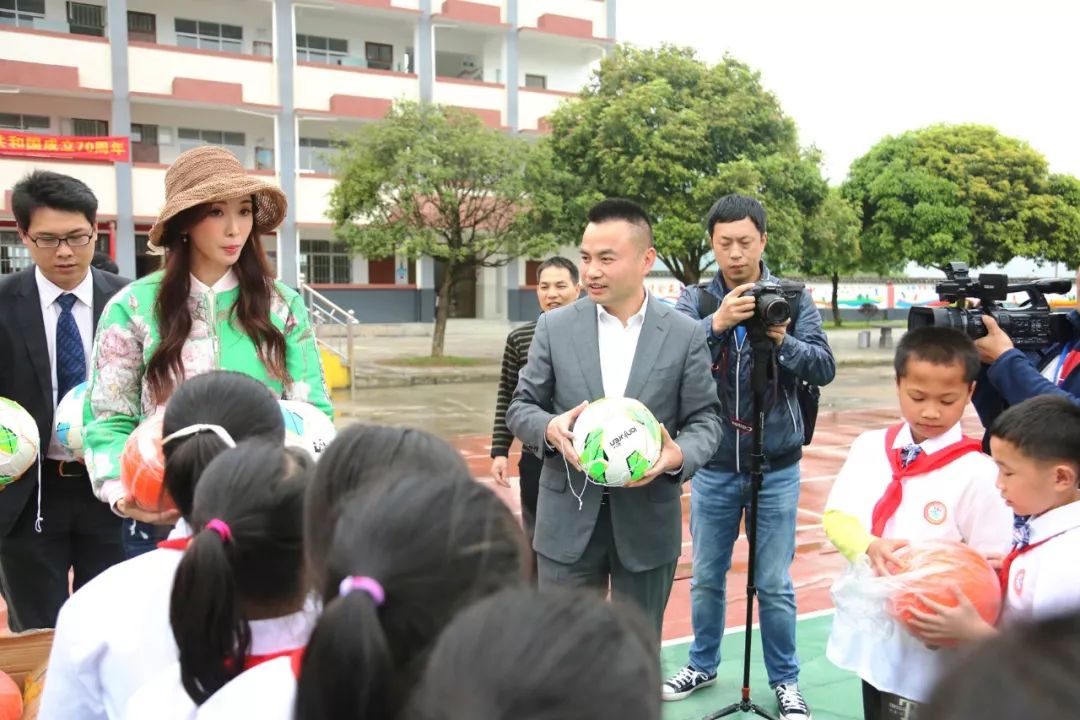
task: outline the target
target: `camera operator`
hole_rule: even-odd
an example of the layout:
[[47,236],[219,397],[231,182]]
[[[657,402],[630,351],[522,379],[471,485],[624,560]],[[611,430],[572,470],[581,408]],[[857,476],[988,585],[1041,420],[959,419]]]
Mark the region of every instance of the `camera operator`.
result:
[[[1015,348],[1013,342],[993,318],[984,315],[982,319],[988,334],[974,342],[984,363],[972,401],[985,428],[990,427],[997,416],[1007,408],[1030,398],[1046,394],[1058,394],[1080,404],[1080,328],[1080,297],[1077,308],[1068,314],[1066,325],[1070,336],[1062,342],[1055,342],[1034,351],[1024,352]],[[1080,268],[1078,268],[1077,281],[1080,286]]]
[[758,312],[758,297],[743,294],[771,286],[790,300],[791,321],[766,327],[767,337],[775,344],[776,384],[768,391],[764,432],[764,482],[760,493],[755,581],[760,602],[760,623],[769,682],[776,694],[782,719],[805,720],[811,715],[798,689],[799,666],[795,650],[796,603],[789,569],[794,556],[796,517],[800,487],[799,463],[810,418],[804,419],[800,406],[800,380],[819,387],[833,380],[836,366],[812,298],[800,285],[795,292],[784,293],[780,282],[760,261],[767,244],[766,211],[756,199],[730,194],[717,201],[708,214],[707,227],[720,273],[707,285],[686,287],[676,309],[702,322],[713,358],[713,370],[727,431],[719,448],[707,465],[693,476],[691,513],[693,532],[692,620],[695,638],[690,648],[689,663],[663,685],[664,700],[678,700],[715,681],[726,612],[726,576],[741,523],[749,508],[752,413],[751,371],[752,351],[747,325]]

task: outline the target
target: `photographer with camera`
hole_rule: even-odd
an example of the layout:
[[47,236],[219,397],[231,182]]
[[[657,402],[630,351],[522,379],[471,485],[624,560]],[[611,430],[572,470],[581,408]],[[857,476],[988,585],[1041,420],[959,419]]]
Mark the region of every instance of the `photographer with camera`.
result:
[[[996,417],[1007,408],[1039,395],[1056,394],[1080,403],[1080,329],[1080,292],[1076,308],[1065,315],[1064,322],[1059,322],[1050,343],[1038,349],[1025,352],[1015,347],[1013,341],[993,318],[984,316],[983,321],[988,334],[974,341],[984,365],[977,384],[973,401],[984,427],[990,427]],[[1077,283],[1080,290],[1080,268],[1077,269]]]
[[749,513],[751,436],[753,429],[751,378],[754,337],[767,337],[773,365],[764,423],[764,480],[759,497],[755,582],[760,600],[760,620],[766,668],[783,720],[808,720],[811,714],[798,688],[799,666],[795,651],[796,605],[789,569],[794,556],[796,517],[800,486],[799,460],[813,430],[818,387],[833,381],[836,366],[813,299],[800,284],[781,282],[760,261],[767,244],[766,211],[756,199],[738,195],[720,197],[708,214],[707,227],[720,273],[710,283],[686,287],[675,308],[701,322],[713,358],[713,371],[727,432],[709,463],[695,474],[692,482],[693,576],[691,591],[694,640],[690,648],[689,663],[663,685],[664,700],[679,700],[715,682],[726,613],[726,576],[744,515]]

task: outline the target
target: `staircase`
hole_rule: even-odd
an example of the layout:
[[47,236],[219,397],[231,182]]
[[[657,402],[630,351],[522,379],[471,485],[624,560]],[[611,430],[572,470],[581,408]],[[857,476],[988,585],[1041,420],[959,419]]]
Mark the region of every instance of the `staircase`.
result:
[[327,384],[331,390],[349,389],[351,398],[355,399],[356,386],[354,368],[354,340],[358,323],[352,311],[343,309],[305,283],[301,288],[301,293],[308,311],[319,352]]

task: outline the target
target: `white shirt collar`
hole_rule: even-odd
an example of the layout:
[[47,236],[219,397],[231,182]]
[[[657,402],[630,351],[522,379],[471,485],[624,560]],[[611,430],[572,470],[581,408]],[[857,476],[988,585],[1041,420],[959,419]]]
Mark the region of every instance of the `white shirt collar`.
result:
[[39,268],[35,268],[35,277],[42,307],[46,308],[53,304],[61,295],[69,292],[75,295],[77,299],[88,307],[93,308],[93,279],[92,272],[88,267],[86,275],[79,285],[71,291],[64,290],[53,283],[46,277]]
[[[626,325],[627,327],[634,323],[643,324],[648,304],[649,294],[647,290],[645,290],[643,301],[638,311],[628,318]],[[605,317],[614,320],[622,325],[621,321],[609,312],[601,305],[597,304],[597,312],[598,320],[605,321]]]
[[208,292],[219,293],[234,289],[238,286],[238,280],[233,269],[231,267],[212,287],[205,284],[192,274],[191,279],[190,290],[192,294],[202,295]]
[[1037,542],[1060,533],[1080,527],[1080,502],[1074,502],[1054,509],[1030,520],[1031,536],[1031,542]]
[[[926,439],[919,444],[925,454],[931,455],[963,439],[961,424],[958,423],[938,437]],[[906,421],[893,442],[892,449],[901,449],[906,446],[914,443],[910,426]]]

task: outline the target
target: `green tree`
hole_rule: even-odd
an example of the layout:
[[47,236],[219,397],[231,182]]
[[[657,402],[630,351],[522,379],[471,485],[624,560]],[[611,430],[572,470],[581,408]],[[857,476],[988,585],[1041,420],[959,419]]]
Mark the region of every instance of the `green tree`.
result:
[[442,261],[445,272],[438,288],[431,356],[442,357],[450,301],[455,285],[480,267],[498,267],[519,256],[538,256],[557,247],[554,235],[535,231],[535,217],[552,214],[555,200],[544,188],[550,187],[551,160],[547,147],[488,128],[473,114],[452,108],[406,102],[396,104],[384,121],[366,125],[347,140],[334,165],[339,181],[331,195],[330,210],[336,236],[367,257],[385,257],[398,252],[413,258],[426,254]]
[[565,237],[579,237],[588,207],[604,196],[628,197],[642,203],[653,217],[658,256],[683,283],[693,283],[714,264],[710,240],[702,229],[706,209],[720,196],[735,191],[758,197],[766,204],[770,217],[768,260],[774,269],[794,265],[801,255],[805,222],[827,194],[817,151],[800,151],[794,122],[783,113],[775,97],[761,86],[759,74],[729,56],[711,67],[698,59],[692,49],[665,46],[657,50],[621,46],[602,61],[600,68],[578,98],[561,106],[550,118],[555,191],[565,199],[558,213],[542,217],[545,227]]
[[838,327],[842,324],[838,302],[839,277],[857,272],[862,261],[860,242],[861,221],[857,209],[841,195],[839,189],[833,188],[813,218],[807,225],[801,270],[809,275],[824,276],[831,278],[832,289],[831,304],[834,321]]
[[1006,262],[1017,256],[1045,260],[1076,258],[1080,242],[1080,187],[1075,178],[1048,174],[1046,159],[1026,143],[1000,134],[995,128],[977,125],[938,125],[885,138],[853,163],[842,193],[858,205],[862,215],[862,251],[867,266],[882,273],[898,269],[910,260],[925,266],[941,268],[951,260],[961,260],[975,266]]

